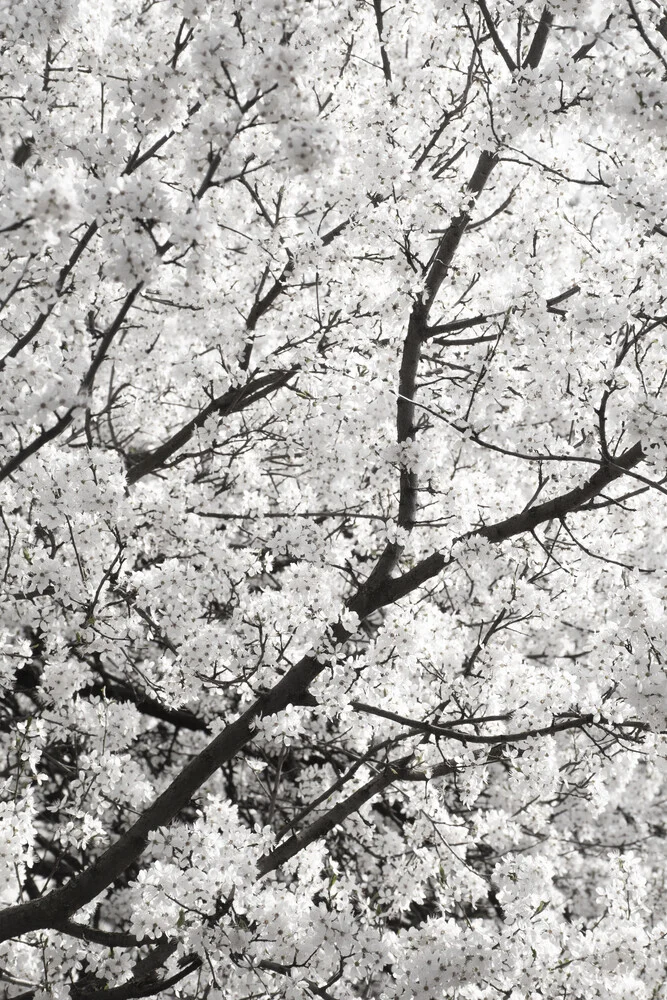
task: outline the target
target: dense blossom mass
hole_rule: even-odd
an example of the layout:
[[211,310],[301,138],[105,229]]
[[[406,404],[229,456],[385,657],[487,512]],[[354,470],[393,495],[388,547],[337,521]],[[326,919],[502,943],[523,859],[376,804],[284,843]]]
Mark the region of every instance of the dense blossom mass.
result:
[[667,302],[663,267],[667,245],[667,13],[656,0],[394,0],[13,0],[2,5],[0,267],[0,997],[28,1000],[122,1000],[150,996],[196,1000],[657,1000],[667,997],[666,704]]

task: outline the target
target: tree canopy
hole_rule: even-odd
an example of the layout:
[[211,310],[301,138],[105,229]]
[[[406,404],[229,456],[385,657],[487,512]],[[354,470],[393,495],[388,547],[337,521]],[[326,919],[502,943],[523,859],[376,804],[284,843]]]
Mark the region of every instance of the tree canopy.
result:
[[0,505],[0,995],[11,1000],[122,1000],[150,996],[191,1000],[658,1000],[667,996],[665,496],[666,492],[667,13],[656,0],[469,0],[15,0],[1,10]]

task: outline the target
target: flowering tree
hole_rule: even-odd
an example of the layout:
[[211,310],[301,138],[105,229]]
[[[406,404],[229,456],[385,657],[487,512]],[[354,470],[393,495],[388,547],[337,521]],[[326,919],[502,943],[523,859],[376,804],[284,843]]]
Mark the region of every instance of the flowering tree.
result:
[[0,699],[0,993],[9,998],[302,998],[655,998],[667,996],[665,821],[665,382],[665,126],[667,16],[655,0],[456,3],[440,0],[209,0],[18,0],[3,7],[0,376],[3,382],[0,517],[3,538]]

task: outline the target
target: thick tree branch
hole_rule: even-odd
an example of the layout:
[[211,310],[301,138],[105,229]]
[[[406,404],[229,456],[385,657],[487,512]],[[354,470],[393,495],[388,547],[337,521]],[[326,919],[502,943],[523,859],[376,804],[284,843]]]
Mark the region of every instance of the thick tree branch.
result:
[[77,243],[69,259],[59,272],[55,287],[56,297],[37,318],[26,333],[16,341],[12,347],[0,361],[0,373],[4,370],[8,359],[15,357],[38,335],[60,299],[66,292],[65,283],[83,252],[98,229],[98,224],[94,221],[87,228],[84,234]]
[[[254,736],[256,719],[282,712],[288,705],[302,703],[313,680],[326,668],[315,656],[305,656],[292,667],[271,690],[257,700],[234,722],[228,726],[196,757],[192,760],[136,822],[88,868],[76,876],[66,885],[38,899],[7,908],[0,915],[0,941],[36,929],[56,926],[103,891],[143,854],[150,833],[169,823],[214,772],[246,746]],[[479,535],[496,544],[522,532],[533,530],[540,523],[576,511],[639,462],[643,456],[641,445],[637,444],[613,461],[601,467],[584,485],[496,524],[473,530],[456,541],[462,542]],[[346,606],[362,620],[379,608],[401,599],[438,574],[455,557],[437,552],[400,577],[385,579],[380,586],[369,587],[370,580],[359,588]],[[339,624],[331,627],[331,643],[338,648],[353,634]]]
[[[464,211],[453,219],[441,238],[425,280],[425,294],[420,304],[425,311],[423,319],[427,319],[428,313],[447,273],[466,229],[471,220],[470,211]],[[480,155],[473,174],[468,183],[467,189],[473,199],[481,193],[498,161],[497,154],[485,150]]]
[[128,294],[122,304],[114,320],[102,337],[100,343],[87,372],[81,383],[80,392],[85,393],[90,393],[98,370],[105,358],[112,341],[119,331],[136,299],[143,287],[143,282],[139,282]]
[[[59,436],[73,421],[76,409],[72,407],[51,427],[44,430],[31,442],[22,448],[0,468],[0,482],[6,478],[19,468],[45,445]],[[105,357],[112,340],[117,334],[142,287],[141,283],[128,293],[116,317],[103,337],[87,371],[80,384],[79,391],[86,394],[91,392],[95,376]]]
[[129,948],[139,947],[143,944],[154,944],[153,939],[138,939],[134,935],[126,933],[105,931],[72,921],[64,921],[54,929],[77,939],[102,945],[112,948],[116,947]]
[[[428,316],[434,300],[451,264],[452,260],[471,217],[469,212],[463,212],[452,221],[442,237],[426,276],[423,294],[417,299],[411,313],[401,359],[397,407],[397,438],[399,445],[407,447],[414,439],[416,430],[415,403],[417,376],[422,344],[428,338]],[[408,455],[402,455],[400,469],[398,527],[409,531],[414,524],[418,506],[418,475],[412,468]],[[403,550],[402,543],[392,541],[387,544],[373,571],[369,582],[374,587],[394,571]],[[468,186],[468,190],[474,198],[481,192],[497,160],[496,154],[482,152]]]
[[493,542],[503,541],[517,534],[533,530],[539,524],[555,518],[560,518],[571,512],[575,511],[636,465],[645,457],[640,442],[636,444],[612,461],[604,463],[584,485],[575,488],[567,493],[522,512],[501,522],[478,529],[475,533]]
[[287,278],[293,272],[295,264],[293,257],[290,257],[279,277],[275,279],[271,287],[264,296],[256,299],[246,319],[246,329],[251,332],[255,329],[258,321],[277,299],[284,289]]
[[277,839],[281,840],[289,830],[295,831],[298,825],[316,808],[345,786],[362,765],[370,761],[380,753],[394,747],[406,737],[401,736],[385,740],[378,744],[373,744],[367,752],[357,758],[354,762],[334,783],[330,785],[295,816],[278,832]]
[[364,785],[311,824],[307,829],[289,839],[262,858],[258,864],[258,870],[260,878],[284,864],[312,843],[322,838],[377,794],[397,781],[423,782],[457,772],[456,765],[446,760],[429,769],[409,766],[412,755],[386,765],[378,774]]
[[647,47],[651,52],[661,63],[663,67],[663,71],[667,70],[667,61],[655,44],[651,40],[646,31],[632,0],[627,0],[631,18],[634,22],[637,30]]
[[542,58],[554,16],[547,5],[545,6],[542,13],[524,64],[525,68],[533,69],[537,68]]
[[477,2],[496,49],[499,54],[503,59],[511,73],[515,72],[517,67],[514,61],[505,46],[500,36],[486,4],[484,0],[477,0]]
[[558,304],[565,301],[581,291],[580,286],[576,284],[559,295],[554,296],[547,300],[547,311],[553,313],[563,316],[566,316],[566,311],[561,309],[556,308]]
[[145,997],[155,996],[170,988],[201,967],[202,960],[196,955],[176,973],[167,979],[159,980],[152,977],[141,979],[135,977],[128,983],[100,990],[80,992],[74,990],[72,994],[72,1000],[134,1000]]
[[373,0],[376,22],[376,27],[380,46],[380,50],[383,72],[385,79],[387,83],[391,82],[392,78],[391,70],[388,56],[384,42],[383,35],[383,19],[382,0]]
[[[640,462],[644,457],[641,444],[637,443],[611,463],[601,467],[583,486],[574,489],[563,495],[531,508],[498,523],[473,530],[456,541],[462,541],[479,535],[496,544],[522,532],[531,531],[541,523],[564,516],[579,509],[613,482]],[[453,561],[453,556],[435,553],[420,562],[412,569],[400,577],[389,580],[380,588],[376,598],[379,602],[376,607],[395,602],[440,573],[444,567]]]
[[286,385],[299,369],[292,368],[285,371],[270,372],[252,379],[240,387],[233,387],[215,399],[156,449],[144,455],[128,470],[127,481],[130,486],[145,476],[162,468],[174,454],[190,441],[198,428],[202,427],[209,418],[214,415],[226,416],[243,410]]
[[69,409],[63,416],[59,418],[53,426],[44,430],[32,441],[21,449],[0,468],[0,482],[9,476],[20,467],[34,454],[50,441],[56,438],[71,424],[74,414],[74,409]]
[[120,704],[127,702],[133,704],[141,714],[163,721],[179,729],[209,733],[210,729],[205,720],[185,709],[170,709],[140,690],[137,690],[130,684],[111,677],[98,667],[94,667],[103,679],[98,683],[86,686],[79,694],[83,695],[109,698]]
[[[445,761],[430,771],[408,767],[411,756],[389,764],[372,779],[356,791],[328,811],[303,831],[294,835],[261,859],[257,867],[261,878],[290,860],[306,847],[322,838],[373,797],[390,785],[399,781],[423,781],[457,771],[456,765]],[[486,736],[473,733],[463,733],[451,728],[408,719],[395,713],[358,702],[353,702],[352,706],[355,710],[391,720],[407,727],[411,733],[421,732],[467,744],[502,746],[594,725],[599,718],[593,713],[558,720],[547,726],[509,733]],[[642,723],[631,721],[621,725],[625,727],[646,731],[648,727]]]
[[407,773],[407,764],[411,755],[399,761],[388,765],[373,778],[341,802],[328,811],[303,831],[293,836],[261,859],[258,865],[258,870],[261,877],[276,869],[312,843],[323,837],[361,807],[366,802],[402,776]]

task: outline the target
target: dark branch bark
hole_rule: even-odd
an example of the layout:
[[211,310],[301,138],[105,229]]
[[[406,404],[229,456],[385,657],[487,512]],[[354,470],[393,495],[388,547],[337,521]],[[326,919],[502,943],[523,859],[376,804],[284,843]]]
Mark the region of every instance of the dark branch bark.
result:
[[[224,416],[240,411],[284,386],[299,369],[293,368],[284,372],[272,372],[249,381],[245,386],[231,389],[213,401],[180,429],[172,434],[168,440],[133,464],[128,470],[127,481],[130,486],[145,476],[162,469],[172,456],[190,441],[195,432],[213,414]],[[254,331],[259,320],[273,305],[284,290],[287,279],[294,269],[295,261],[291,256],[286,265],[265,294],[256,299],[247,316],[245,326],[249,334]],[[345,220],[322,238],[322,244],[327,245],[349,225],[349,220]],[[252,340],[249,340],[241,366],[245,371],[248,367],[252,350]]]
[[377,775],[347,798],[338,804],[300,833],[293,836],[260,860],[258,867],[260,878],[289,860],[310,844],[323,837],[361,807],[366,802],[391,784],[405,773],[407,761],[411,758],[404,758],[403,760],[387,766]]
[[560,303],[568,299],[581,291],[579,284],[576,284],[564,292],[552,297],[547,300],[547,311],[556,313],[561,315],[565,315],[565,310],[561,310],[554,308]]
[[[644,457],[641,444],[637,443],[611,463],[600,467],[587,483],[569,492],[500,522],[471,531],[457,541],[478,536],[483,537],[494,543],[502,542],[515,535],[527,531],[532,531],[539,524],[555,518],[560,518],[579,509],[613,482],[640,462]],[[411,570],[399,577],[387,581],[377,594],[375,608],[380,607],[400,599],[438,574],[454,558],[440,553],[434,553],[419,563]]]
[[[130,175],[158,152],[176,133],[173,129],[159,138],[142,155],[141,150],[141,144],[139,143],[129,157],[121,176],[126,176]],[[198,101],[188,111],[188,120],[200,110],[202,102]]]
[[538,26],[533,37],[531,45],[524,64],[526,68],[534,69],[538,66],[543,54],[553,20],[553,14],[546,5],[542,12]]
[[93,222],[88,227],[82,238],[78,242],[67,263],[61,268],[55,285],[57,298],[49,305],[45,312],[40,314],[30,328],[12,347],[0,361],[0,373],[6,366],[7,360],[14,357],[37,336],[53,311],[57,302],[65,293],[64,286],[66,280],[73,269],[98,228],[97,222]]
[[477,2],[497,51],[503,59],[511,73],[515,72],[517,67],[501,39],[487,6],[484,0],[477,0]]
[[[409,719],[392,712],[360,702],[352,702],[351,707],[357,711],[381,717],[405,726],[414,731],[419,731],[444,738],[451,739],[463,744],[492,745],[502,745],[520,742],[540,736],[554,735],[561,732],[593,725],[597,719],[594,713],[560,719],[547,726],[507,733],[491,735],[462,732],[449,726],[445,726]],[[635,721],[623,725],[644,731],[648,728],[643,722]],[[485,719],[480,719],[477,724],[483,723]]]
[[197,955],[180,970],[168,979],[160,980],[151,978],[143,981],[134,978],[129,982],[120,986],[89,992],[80,992],[73,990],[72,996],[74,1000],[134,1000],[145,997],[155,996],[175,985],[187,976],[201,967],[201,960]]
[[[118,332],[142,287],[141,283],[128,293],[115,319],[103,337],[100,345],[80,385],[80,392],[85,393],[91,393],[95,376],[103,360],[114,337]],[[60,435],[74,420],[75,408],[70,408],[52,427],[42,431],[32,442],[20,449],[18,453],[6,462],[0,470],[0,482],[9,476],[34,454],[40,450],[43,446]]]
[[[257,700],[239,719],[227,726],[198,756],[193,759],[136,822],[87,869],[75,877],[66,885],[38,899],[7,908],[0,915],[0,941],[35,929],[58,926],[79,908],[89,902],[110,885],[144,852],[150,833],[168,824],[188,803],[193,795],[220,766],[235,756],[253,738],[256,719],[282,712],[288,705],[301,703],[311,683],[326,667],[313,656],[305,656],[289,670],[273,689]],[[495,543],[503,541],[521,532],[533,530],[539,523],[576,511],[639,462],[643,456],[641,445],[637,444],[612,462],[602,467],[583,486],[505,520],[470,532],[457,541],[479,536]],[[369,587],[371,577],[348,602],[347,608],[363,619],[379,608],[402,598],[439,573],[454,558],[438,552],[427,558],[401,577],[384,580],[381,586]],[[339,648],[352,634],[339,624],[331,627],[331,641]]]
[[[584,43],[574,54],[572,58],[575,63],[587,57],[589,52],[593,49],[599,40],[600,35],[598,34],[592,41]],[[609,14],[605,23],[604,30],[608,29],[615,14]],[[658,30],[662,33],[660,25],[658,25]],[[663,22],[661,24],[667,19],[663,18]]]
[[346,219],[324,235],[321,239],[324,246],[328,245],[342,232],[347,228],[350,223],[350,219]]
[[334,782],[330,785],[318,796],[312,800],[277,833],[277,840],[281,840],[289,831],[294,831],[309,814],[320,805],[329,799],[346,785],[363,764],[367,763],[383,751],[387,751],[400,743],[403,737],[386,739],[379,744],[373,744],[366,753],[356,759],[352,765]]
[[[430,772],[409,768],[410,756],[388,765],[367,783],[312,823],[306,830],[294,835],[261,859],[258,865],[260,878],[279,867],[312,843],[322,838],[378,793],[397,781],[423,781],[457,771],[456,765],[445,760]],[[408,719],[394,713],[358,702],[352,702],[354,710],[365,712],[394,721],[406,726],[412,732],[422,732],[457,741],[464,744],[470,743],[497,747],[542,736],[548,736],[574,729],[581,729],[595,724],[596,716],[592,713],[572,718],[561,719],[547,726],[511,733],[487,736],[470,733],[462,733],[454,729]],[[628,722],[625,726],[646,731],[647,726],[637,722]]]
[[285,371],[271,372],[251,380],[241,387],[234,387],[215,399],[156,449],[145,455],[128,470],[127,481],[130,486],[145,476],[162,468],[174,454],[190,441],[198,428],[202,427],[208,418],[216,414],[223,416],[242,411],[254,403],[284,386],[297,372],[296,367]]
[[323,837],[377,794],[395,782],[400,781],[422,782],[456,772],[456,765],[447,761],[443,761],[428,771],[409,767],[410,755],[385,766],[377,775],[363,786],[311,824],[307,829],[295,835],[262,858],[258,864],[259,878],[264,876],[289,860],[310,844]]
[[99,944],[109,947],[135,948],[145,944],[153,944],[153,939],[140,940],[131,934],[119,932],[113,932],[101,930],[71,921],[64,921],[53,929],[55,929],[76,939]]
[[81,392],[91,392],[96,374],[105,358],[112,341],[119,331],[143,286],[143,282],[139,282],[127,295],[115,319],[103,336],[89,368],[81,383]]
[[[466,212],[459,215],[452,221],[442,237],[426,276],[424,293],[415,302],[409,321],[401,359],[397,407],[397,438],[399,446],[414,441],[416,426],[415,397],[417,386],[417,376],[422,344],[428,337],[428,316],[434,300],[445,277],[470,219],[470,214]],[[410,468],[407,459],[402,456],[400,472],[398,526],[409,531],[415,522],[418,504],[418,474]],[[370,587],[376,587],[394,571],[404,547],[398,542],[388,542],[369,579]],[[480,156],[475,170],[468,184],[468,189],[472,196],[477,196],[482,190],[497,160],[495,154],[483,152]]]
[[380,44],[380,50],[383,72],[386,82],[391,82],[392,78],[391,70],[389,60],[383,38],[383,21],[382,0],[373,0],[376,19],[376,25],[378,37]]
[[637,30],[647,47],[651,52],[662,64],[663,70],[667,70],[667,61],[655,44],[651,40],[646,31],[632,0],[628,0],[628,6],[630,11],[630,15],[635,24]]
[[254,330],[258,321],[261,317],[273,304],[284,289],[287,277],[291,274],[294,269],[294,259],[290,258],[279,277],[275,280],[267,293],[261,298],[256,300],[251,309],[246,320],[246,328],[249,332]]
[[[451,333],[463,330],[489,322],[497,317],[506,315],[507,311],[488,314],[482,314],[468,318],[428,327],[426,331],[426,338],[430,339],[436,335]],[[563,292],[546,300],[547,312],[554,313],[562,316],[566,316],[566,310],[556,308],[558,304],[565,301],[575,295],[581,290],[579,285],[575,285]],[[484,338],[475,338],[451,341],[455,344],[478,343],[484,339],[491,340],[498,336],[494,334]],[[435,343],[446,345],[450,341],[438,339]]]
[[461,331],[489,322],[494,318],[505,313],[494,313],[492,314],[481,314],[477,316],[428,327],[427,336],[429,339],[433,336]]
[[[440,240],[434,259],[429,269],[425,282],[424,305],[428,313],[447,273],[462,237],[471,219],[470,212],[463,212],[452,221]],[[497,154],[486,151],[480,154],[476,167],[467,187],[472,197],[477,197],[483,190],[493,169],[498,161]]]
[[0,482],[9,476],[34,454],[40,450],[43,446],[60,435],[73,421],[74,410],[70,409],[50,428],[44,430],[29,444],[20,449],[18,453],[8,460],[0,470]]
[[209,733],[210,729],[205,720],[185,709],[172,709],[165,706],[155,699],[150,697],[144,692],[136,690],[130,685],[109,677],[102,671],[97,668],[103,679],[100,683],[88,686],[81,691],[81,695],[100,697],[104,695],[119,703],[127,702],[133,704],[141,714],[163,721],[179,729]]
[[444,347],[470,346],[487,342],[497,341],[500,333],[496,333],[466,338],[437,338],[433,340],[433,343],[439,346]]
[[482,528],[475,533],[493,542],[500,542],[517,534],[532,530],[539,524],[552,519],[561,517],[576,510],[603,490],[612,482],[639,463],[644,457],[641,444],[637,442],[634,446],[613,461],[603,464],[583,486],[576,488],[561,496],[545,502],[499,523]]

